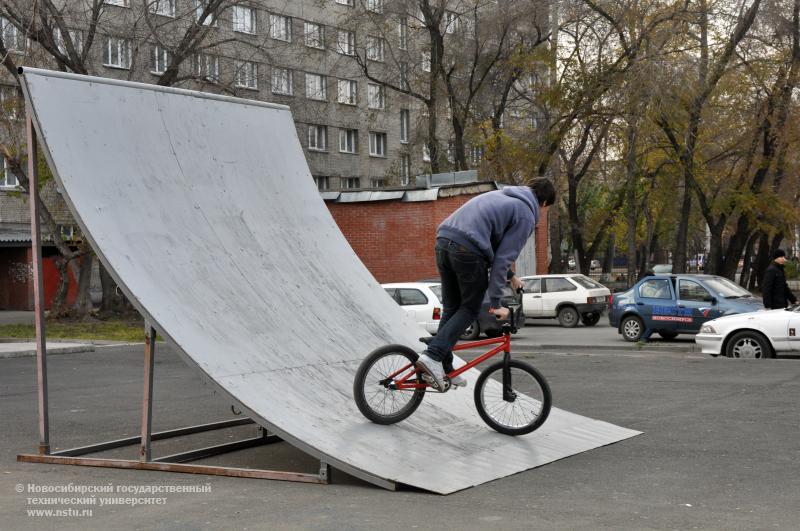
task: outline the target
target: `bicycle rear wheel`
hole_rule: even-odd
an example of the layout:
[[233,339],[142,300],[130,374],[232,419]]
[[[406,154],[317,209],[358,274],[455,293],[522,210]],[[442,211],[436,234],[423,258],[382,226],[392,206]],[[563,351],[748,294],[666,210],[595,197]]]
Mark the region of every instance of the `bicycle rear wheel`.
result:
[[545,378],[534,368],[528,364],[517,360],[509,360],[507,372],[503,361],[491,365],[484,370],[477,379],[474,396],[477,410],[482,419],[493,429],[506,435],[521,435],[529,433],[540,427],[548,417],[552,403],[551,391]]
[[[400,422],[412,414],[420,405],[425,393],[425,389],[400,390],[393,387],[394,382],[407,376],[414,371],[418,354],[409,348],[402,345],[389,345],[378,348],[366,357],[359,367],[355,377],[353,390],[356,404],[363,415],[374,423],[386,425]],[[405,381],[410,384],[417,383],[418,374]]]

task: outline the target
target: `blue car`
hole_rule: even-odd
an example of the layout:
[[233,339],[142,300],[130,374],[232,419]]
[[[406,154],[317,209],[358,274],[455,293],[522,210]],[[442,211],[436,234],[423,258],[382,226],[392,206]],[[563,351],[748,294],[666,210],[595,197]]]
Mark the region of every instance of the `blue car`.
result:
[[627,291],[613,294],[608,316],[610,325],[616,327],[625,340],[633,342],[649,338],[654,331],[666,339],[673,339],[679,334],[696,334],[704,323],[720,316],[751,312],[763,309],[763,304],[748,291],[726,278],[712,275],[680,274],[646,276]]

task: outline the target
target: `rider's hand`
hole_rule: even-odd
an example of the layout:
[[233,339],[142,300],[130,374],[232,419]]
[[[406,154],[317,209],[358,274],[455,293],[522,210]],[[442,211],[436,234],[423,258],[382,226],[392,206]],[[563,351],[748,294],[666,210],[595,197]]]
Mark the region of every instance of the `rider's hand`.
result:
[[489,308],[489,313],[493,314],[497,318],[501,320],[505,320],[509,318],[510,312],[509,308],[502,307],[500,308]]
[[515,275],[510,280],[511,285],[515,292],[521,291],[524,287],[524,286],[521,280]]

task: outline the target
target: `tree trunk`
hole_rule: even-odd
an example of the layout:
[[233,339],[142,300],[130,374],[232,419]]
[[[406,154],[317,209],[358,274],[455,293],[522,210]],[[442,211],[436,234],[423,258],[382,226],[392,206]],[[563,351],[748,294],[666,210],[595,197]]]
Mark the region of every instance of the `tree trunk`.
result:
[[117,311],[119,312],[120,302],[116,284],[101,262],[99,266],[101,286],[102,288],[102,298],[100,310],[101,315],[108,316]]
[[58,286],[54,295],[50,313],[51,318],[63,315],[66,313],[66,300],[70,284],[68,274],[68,266],[69,260],[62,257],[56,257],[54,260],[54,264],[60,276]]
[[77,296],[73,308],[76,317],[84,317],[88,314],[92,307],[89,291],[91,280],[92,267],[94,259],[94,254],[90,251],[86,251],[79,259]]
[[757,232],[750,235],[747,242],[744,253],[743,267],[739,282],[741,286],[746,288],[749,283],[751,275],[752,259],[752,255],[754,243],[757,238]]

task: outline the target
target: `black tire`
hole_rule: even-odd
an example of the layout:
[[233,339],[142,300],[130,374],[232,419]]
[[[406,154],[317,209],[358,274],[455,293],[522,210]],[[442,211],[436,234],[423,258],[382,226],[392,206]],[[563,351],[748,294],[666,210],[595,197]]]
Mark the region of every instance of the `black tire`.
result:
[[600,318],[600,312],[590,312],[582,315],[581,322],[586,326],[594,326],[599,322]]
[[577,326],[579,319],[579,315],[577,311],[574,307],[570,306],[564,306],[559,310],[558,315],[558,319],[562,327],[571,328]]
[[[404,345],[386,345],[375,350],[363,360],[358,369],[354,381],[353,391],[356,404],[363,415],[372,422],[384,425],[400,422],[409,416],[418,408],[424,397],[425,389],[405,390],[393,390],[389,388],[390,383],[382,380],[408,363],[411,367],[400,375],[407,374],[414,369],[418,354]],[[409,381],[416,381],[416,377],[412,377]]]
[[625,317],[620,324],[620,330],[624,339],[630,342],[636,342],[640,340],[644,331],[643,321],[638,317],[630,314],[629,316]]
[[[492,364],[482,371],[476,382],[474,398],[477,411],[486,424],[500,433],[508,435],[521,435],[529,433],[540,427],[548,417],[552,404],[552,395],[547,381],[538,371],[528,364],[517,360],[510,360],[509,365],[513,397],[509,400],[504,399],[502,387],[504,366],[502,361]],[[538,407],[538,411],[527,410],[529,406]],[[521,401],[520,396],[527,399]],[[531,414],[529,419],[527,413]]]
[[478,338],[480,334],[480,328],[479,324],[477,320],[474,320],[468,327],[465,331],[461,334],[460,339],[465,340],[474,340]]
[[678,332],[666,331],[659,331],[658,333],[663,339],[670,340],[674,339],[678,336]]
[[725,352],[727,357],[732,358],[741,358],[760,359],[773,358],[775,355],[769,342],[762,334],[752,331],[743,331],[735,334],[731,338],[727,343]]

